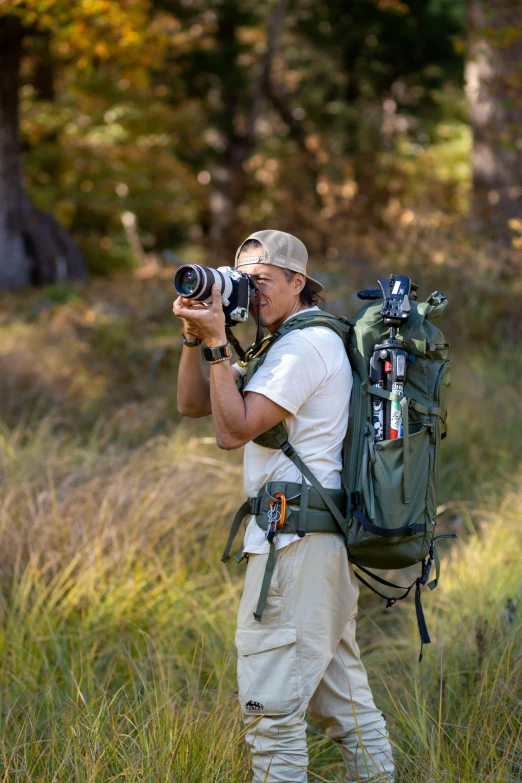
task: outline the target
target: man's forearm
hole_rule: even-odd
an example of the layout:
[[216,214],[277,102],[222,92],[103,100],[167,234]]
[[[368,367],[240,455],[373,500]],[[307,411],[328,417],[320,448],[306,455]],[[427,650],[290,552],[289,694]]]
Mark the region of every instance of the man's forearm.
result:
[[178,375],[177,392],[177,404],[180,414],[186,416],[194,418],[211,415],[210,384],[203,371],[200,348],[191,348],[183,346]]
[[232,449],[244,444],[244,431],[246,423],[246,409],[244,400],[236,386],[232,369],[228,360],[211,364],[210,375],[210,395],[217,445],[224,449]]

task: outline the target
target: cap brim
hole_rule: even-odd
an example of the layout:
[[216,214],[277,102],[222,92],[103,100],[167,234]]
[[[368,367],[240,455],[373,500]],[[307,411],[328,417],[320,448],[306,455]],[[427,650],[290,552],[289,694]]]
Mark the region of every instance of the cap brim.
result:
[[315,279],[308,276],[306,276],[306,279],[310,288],[311,288],[314,293],[320,293],[324,290],[324,286],[316,280]]

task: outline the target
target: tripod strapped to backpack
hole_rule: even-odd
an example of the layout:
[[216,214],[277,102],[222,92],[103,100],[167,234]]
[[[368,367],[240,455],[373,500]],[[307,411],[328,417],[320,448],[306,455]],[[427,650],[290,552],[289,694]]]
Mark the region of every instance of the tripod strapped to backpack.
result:
[[[416,299],[417,286],[412,285],[410,278],[402,275],[391,275],[390,279],[378,279],[380,289],[368,289],[357,294],[362,299],[383,299],[382,315],[386,326],[390,327],[389,337],[380,344],[375,346],[370,360],[369,378],[373,386],[403,396],[408,356],[404,349],[403,342],[396,337],[397,328],[409,317],[411,310],[410,297]],[[373,402],[373,423],[376,441],[399,438],[403,436],[403,424],[400,404],[389,399],[385,406],[383,399],[376,396]]]

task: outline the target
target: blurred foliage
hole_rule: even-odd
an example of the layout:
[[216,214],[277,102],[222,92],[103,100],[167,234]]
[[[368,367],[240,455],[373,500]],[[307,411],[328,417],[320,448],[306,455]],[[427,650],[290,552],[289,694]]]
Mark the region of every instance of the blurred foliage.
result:
[[[0,0],[0,14],[17,13],[25,28],[20,111],[27,185],[38,207],[52,211],[77,239],[93,272],[113,276],[0,296],[0,757],[6,779],[243,781],[247,764],[237,709],[231,639],[243,572],[218,563],[230,516],[240,499],[241,453],[217,452],[209,420],[180,421],[175,401],[181,325],[171,316],[172,270],[163,263],[210,262],[221,180],[228,171],[233,202],[226,238],[228,253],[246,232],[269,225],[299,234],[310,248],[312,274],[324,283],[329,311],[351,315],[360,305],[355,292],[394,270],[408,273],[418,285],[421,298],[440,287],[451,299],[441,326],[452,347],[453,389],[448,438],[442,450],[439,530],[459,533],[460,541],[444,565],[441,587],[424,603],[433,640],[421,669],[415,664],[417,639],[413,601],[390,614],[363,592],[358,635],[379,707],[384,709],[403,783],[518,780],[520,776],[520,567],[521,357],[518,348],[522,314],[522,220],[510,219],[511,246],[485,235],[469,217],[471,136],[463,99],[464,0],[295,0],[277,31],[268,86],[261,77],[277,1],[213,0]],[[343,773],[337,750],[312,727],[310,774],[323,780],[338,780]],[[243,344],[253,337],[250,325],[237,329]]]
[[[470,144],[462,96],[464,0],[358,0],[352,3],[299,1],[289,7],[275,37],[268,85],[261,77],[275,4],[257,4],[249,0],[153,0],[78,2],[74,10],[63,0],[35,0],[5,4],[0,0],[0,13],[19,13],[25,27],[21,96],[21,118],[27,185],[38,207],[52,211],[77,239],[93,272],[100,273],[136,264],[120,218],[125,211],[135,215],[143,252],[162,258],[212,237],[223,172],[232,172],[233,213],[226,232],[224,251],[231,252],[243,234],[269,223],[301,235],[312,251],[325,254],[332,236],[342,242],[346,231],[360,232],[361,219],[379,223],[398,204],[405,209],[433,208],[462,214],[468,206],[470,179],[468,159]],[[258,117],[253,110],[257,98],[263,105]],[[248,126],[255,119],[252,139]]]

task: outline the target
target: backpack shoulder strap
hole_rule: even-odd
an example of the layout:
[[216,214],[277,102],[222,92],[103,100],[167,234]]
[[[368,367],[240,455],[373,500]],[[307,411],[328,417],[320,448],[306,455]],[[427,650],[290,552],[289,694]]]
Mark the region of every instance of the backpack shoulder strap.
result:
[[[296,315],[280,326],[278,330],[264,339],[260,344],[254,345],[247,351],[244,362],[239,362],[240,366],[246,367],[246,374],[238,379],[238,388],[242,393],[244,388],[265,360],[271,346],[287,334],[297,329],[302,329],[314,326],[325,326],[333,330],[342,339],[346,351],[348,335],[352,327],[347,321],[324,311],[308,312]],[[272,449],[280,448],[280,442],[286,441],[287,433],[284,423],[281,422],[255,438],[253,443]]]
[[352,327],[348,320],[342,317],[339,317],[325,311],[309,312],[293,317],[279,328],[276,333],[280,333],[283,336],[291,331],[316,326],[324,326],[334,331],[345,341]]
[[289,333],[295,330],[316,326],[325,326],[331,329],[346,343],[348,335],[353,327],[346,319],[338,317],[324,311],[317,312],[306,312],[293,317],[281,325],[273,334],[266,337],[261,341],[252,345],[247,351],[244,359],[238,362],[240,366],[247,368],[247,382],[263,363],[270,348],[277,342]]

